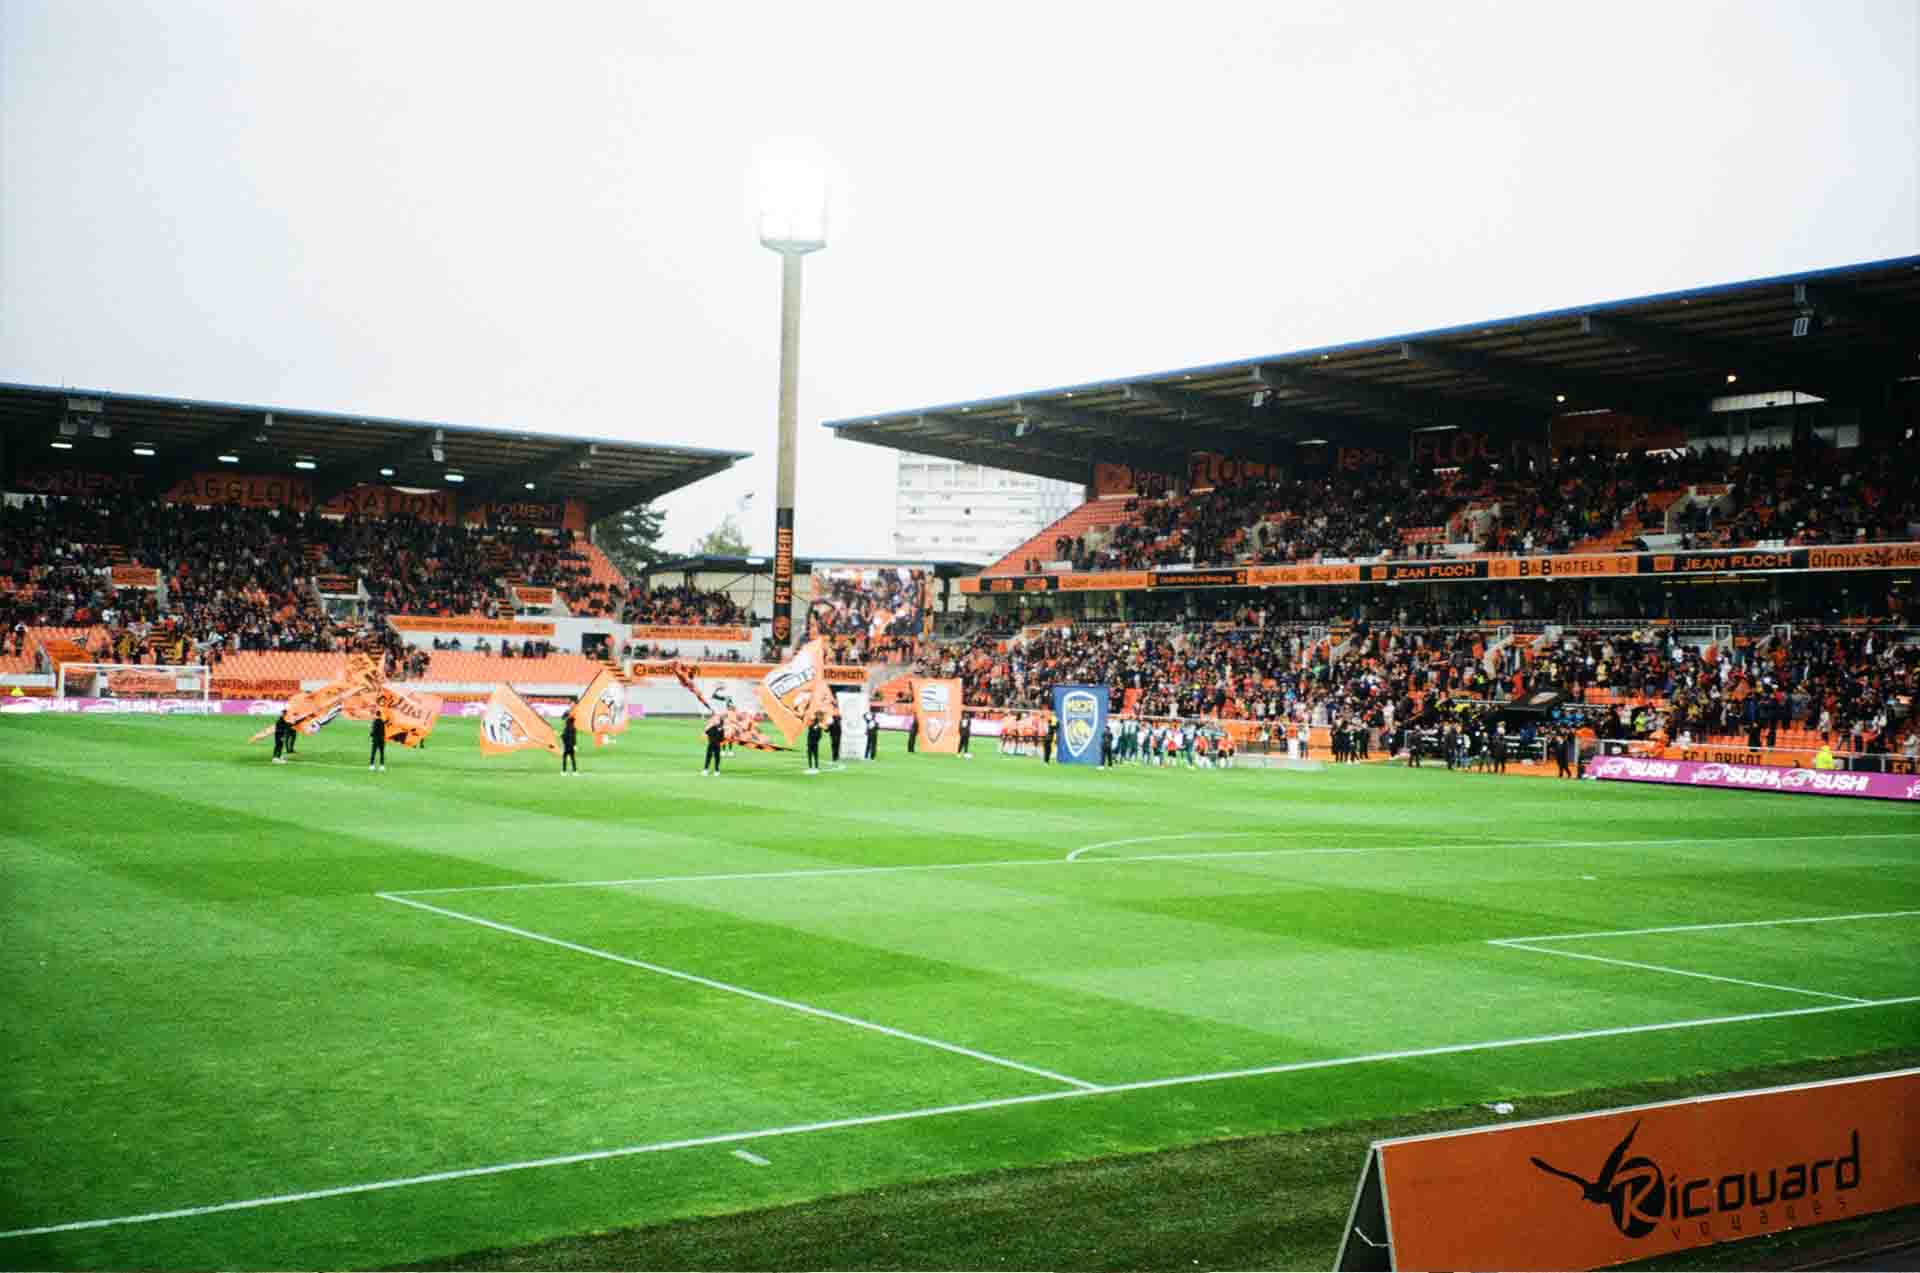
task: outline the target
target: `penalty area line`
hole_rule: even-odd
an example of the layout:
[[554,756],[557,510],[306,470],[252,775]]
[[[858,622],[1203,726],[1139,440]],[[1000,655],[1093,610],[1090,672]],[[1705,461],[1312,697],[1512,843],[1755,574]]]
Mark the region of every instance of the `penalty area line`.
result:
[[1097,1084],[993,1054],[812,1005],[578,943],[393,894],[375,894],[382,899],[527,940],[538,942],[790,1011],[846,1025],[1085,1090],[1098,1090]]
[[1087,1089],[1071,1089],[692,1137],[436,1172],[147,1213],[93,1219],[0,1231],[0,1240],[174,1220],[371,1193],[534,1170],[781,1137],[851,1129],[1066,1100],[1076,1100],[1173,1087],[1449,1055],[1823,1014],[1920,1003],[1920,995],[1890,999],[1606,1028],[1304,1061],[1238,1070],[1165,1077]]

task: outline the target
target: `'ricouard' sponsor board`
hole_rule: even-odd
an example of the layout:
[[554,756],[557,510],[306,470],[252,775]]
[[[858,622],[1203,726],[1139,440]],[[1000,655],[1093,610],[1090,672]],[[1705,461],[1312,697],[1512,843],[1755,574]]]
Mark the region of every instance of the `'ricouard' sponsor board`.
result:
[[1337,1266],[1346,1269],[1588,1269],[1920,1203],[1920,1156],[1914,1110],[1920,1107],[1920,1069],[1374,1143],[1371,1147]]
[[1586,773],[1599,780],[1653,783],[1812,795],[1920,801],[1920,779],[1904,774],[1852,772],[1609,755],[1590,762]]

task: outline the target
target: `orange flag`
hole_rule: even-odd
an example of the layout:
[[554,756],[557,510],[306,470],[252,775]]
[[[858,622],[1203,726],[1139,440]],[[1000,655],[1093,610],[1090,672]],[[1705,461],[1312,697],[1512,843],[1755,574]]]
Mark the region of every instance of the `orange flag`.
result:
[[838,715],[837,704],[825,676],[826,664],[825,641],[817,637],[803,644],[789,660],[769,671],[755,690],[768,719],[791,746],[815,711],[823,711],[830,717]]
[[626,732],[628,726],[627,687],[609,671],[602,669],[579,697],[571,711],[577,729],[594,737],[597,745],[605,745],[609,736]]
[[959,747],[959,723],[963,707],[961,680],[955,679],[915,678],[912,683],[914,696],[914,710],[917,720],[922,750],[957,755]]
[[342,677],[319,689],[295,693],[288,701],[287,712],[290,723],[302,733],[312,735],[363,696],[376,692],[380,682],[380,671],[373,659],[364,653],[349,656]]
[[386,689],[381,692],[381,701],[386,713],[385,737],[408,747],[419,747],[438,723],[443,702],[439,696]]
[[554,730],[510,685],[496,685],[480,723],[479,742],[483,755],[498,755],[531,748],[540,748],[558,754],[561,748]]

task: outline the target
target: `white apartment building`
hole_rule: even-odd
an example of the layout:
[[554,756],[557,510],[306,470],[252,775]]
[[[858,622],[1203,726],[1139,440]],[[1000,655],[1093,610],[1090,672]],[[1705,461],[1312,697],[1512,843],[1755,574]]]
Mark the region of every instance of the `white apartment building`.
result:
[[1079,484],[902,452],[897,457],[896,514],[893,549],[896,557],[991,563],[1085,501],[1087,488]]

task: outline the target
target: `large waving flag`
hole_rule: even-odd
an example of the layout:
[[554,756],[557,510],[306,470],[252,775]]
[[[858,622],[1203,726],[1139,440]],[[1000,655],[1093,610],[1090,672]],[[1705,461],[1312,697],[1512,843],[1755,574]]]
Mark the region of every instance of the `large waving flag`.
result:
[[376,693],[381,680],[379,667],[370,655],[354,654],[349,657],[342,677],[316,690],[295,693],[289,700],[286,708],[289,722],[303,734],[313,734],[363,697]]
[[712,712],[713,708],[707,699],[700,691],[694,679],[694,668],[685,662],[675,661],[670,664],[672,672],[681,685],[690,692],[706,711]]
[[510,685],[496,685],[480,723],[479,742],[482,754],[497,755],[533,748],[543,749],[558,754],[561,748],[554,730]]
[[409,747],[419,747],[438,723],[443,701],[440,696],[399,691],[388,688],[381,691],[381,701],[386,713],[385,735],[387,740]]
[[594,737],[597,745],[605,745],[609,736],[626,732],[628,723],[627,687],[610,671],[602,669],[579,697],[571,711],[577,729]]
[[769,671],[755,691],[769,720],[791,746],[815,711],[823,711],[830,717],[838,714],[833,694],[825,676],[826,660],[824,639],[816,637],[803,644],[788,661]]

